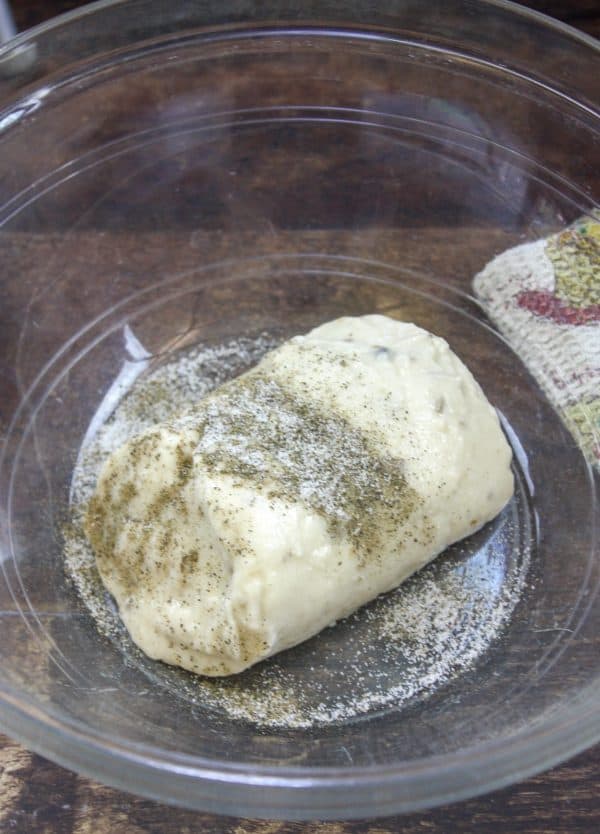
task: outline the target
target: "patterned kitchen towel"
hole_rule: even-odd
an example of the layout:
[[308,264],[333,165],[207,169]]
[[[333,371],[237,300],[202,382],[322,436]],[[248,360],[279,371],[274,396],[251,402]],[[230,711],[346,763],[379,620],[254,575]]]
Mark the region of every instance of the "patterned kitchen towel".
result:
[[600,210],[580,219],[566,229],[545,239],[520,245],[494,258],[473,280],[475,294],[490,317],[527,365],[559,412],[589,461],[600,469]]

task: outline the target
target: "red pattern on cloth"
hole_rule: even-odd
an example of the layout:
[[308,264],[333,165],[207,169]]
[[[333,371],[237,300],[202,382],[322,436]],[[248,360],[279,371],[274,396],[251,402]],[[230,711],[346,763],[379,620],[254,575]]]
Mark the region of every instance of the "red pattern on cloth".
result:
[[517,302],[520,307],[527,310],[536,315],[551,319],[558,324],[562,324],[578,326],[600,321],[600,305],[592,305],[582,308],[574,307],[557,297],[553,292],[542,290],[530,290],[517,293]]

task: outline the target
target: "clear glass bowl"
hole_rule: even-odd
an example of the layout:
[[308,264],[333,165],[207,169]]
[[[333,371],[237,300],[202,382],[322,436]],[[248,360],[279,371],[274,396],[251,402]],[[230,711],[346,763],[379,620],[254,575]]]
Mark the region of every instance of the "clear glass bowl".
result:
[[[158,0],[93,5],[25,34],[0,53],[0,190],[2,394],[0,652],[0,723],[3,729],[50,758],[113,785],[188,807],[239,815],[294,818],[365,817],[424,807],[487,791],[551,765],[600,738],[598,633],[597,478],[528,370],[492,326],[471,294],[472,277],[491,257],[513,245],[552,233],[598,204],[599,185],[598,45],[590,39],[510,3],[467,0],[364,2],[163,3]],[[530,554],[527,581],[503,631],[471,665],[431,691],[360,714],[299,729],[238,718],[179,684],[177,674],[102,636],[65,575],[63,553],[73,469],[84,438],[115,380],[131,379],[143,344],[145,361],[158,362],[186,344],[217,344],[266,332],[280,339],[339,315],[378,311],[414,321],[448,338],[504,416],[516,454],[517,497],[508,510],[513,534],[498,538],[496,526],[446,557],[447,568],[466,578],[484,575],[492,613],[507,577]],[[347,622],[276,660],[300,686],[342,698],[353,658]],[[366,665],[385,683],[403,675],[375,645]]]

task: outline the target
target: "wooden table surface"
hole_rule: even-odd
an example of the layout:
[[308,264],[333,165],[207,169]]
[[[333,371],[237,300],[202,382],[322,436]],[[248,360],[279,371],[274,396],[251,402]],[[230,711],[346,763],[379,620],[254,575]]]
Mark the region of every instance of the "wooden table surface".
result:
[[[395,831],[410,834],[477,834],[518,832],[525,834],[595,834],[600,831],[600,745],[559,767],[522,783],[480,798],[430,811],[399,817],[348,823],[293,823],[263,822],[227,817],[218,817],[177,809],[126,794],[77,775],[31,753],[9,738],[0,736],[0,832],[103,834],[173,834],[179,832],[211,832],[215,834],[388,834]],[[555,16],[596,36],[600,36],[600,0],[530,0],[527,5]],[[52,15],[82,5],[78,0],[14,0],[13,7],[18,28],[29,27]]]

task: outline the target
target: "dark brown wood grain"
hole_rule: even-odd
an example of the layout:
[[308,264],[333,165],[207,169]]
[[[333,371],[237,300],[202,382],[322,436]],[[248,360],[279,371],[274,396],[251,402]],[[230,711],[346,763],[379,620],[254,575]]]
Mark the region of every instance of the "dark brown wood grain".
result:
[[599,753],[597,749],[580,755],[567,764],[548,773],[486,796],[427,812],[370,821],[291,823],[244,820],[230,817],[220,817],[172,808],[111,789],[52,764],[5,738],[0,737],[0,831],[21,834],[172,834],[194,833],[219,834],[514,834],[592,834],[600,830],[600,804],[598,800],[598,769]]
[[[600,831],[600,745],[551,771],[486,796],[434,810],[400,817],[348,823],[295,823],[263,822],[202,814],[171,808],[106,787],[51,763],[4,736],[0,736],[0,832],[20,834],[159,834],[296,834],[467,834],[595,834]],[[600,0],[529,0],[530,7],[554,16],[595,36],[600,35]],[[32,26],[55,14],[68,11],[83,4],[77,0],[13,0],[14,17],[20,29]]]

